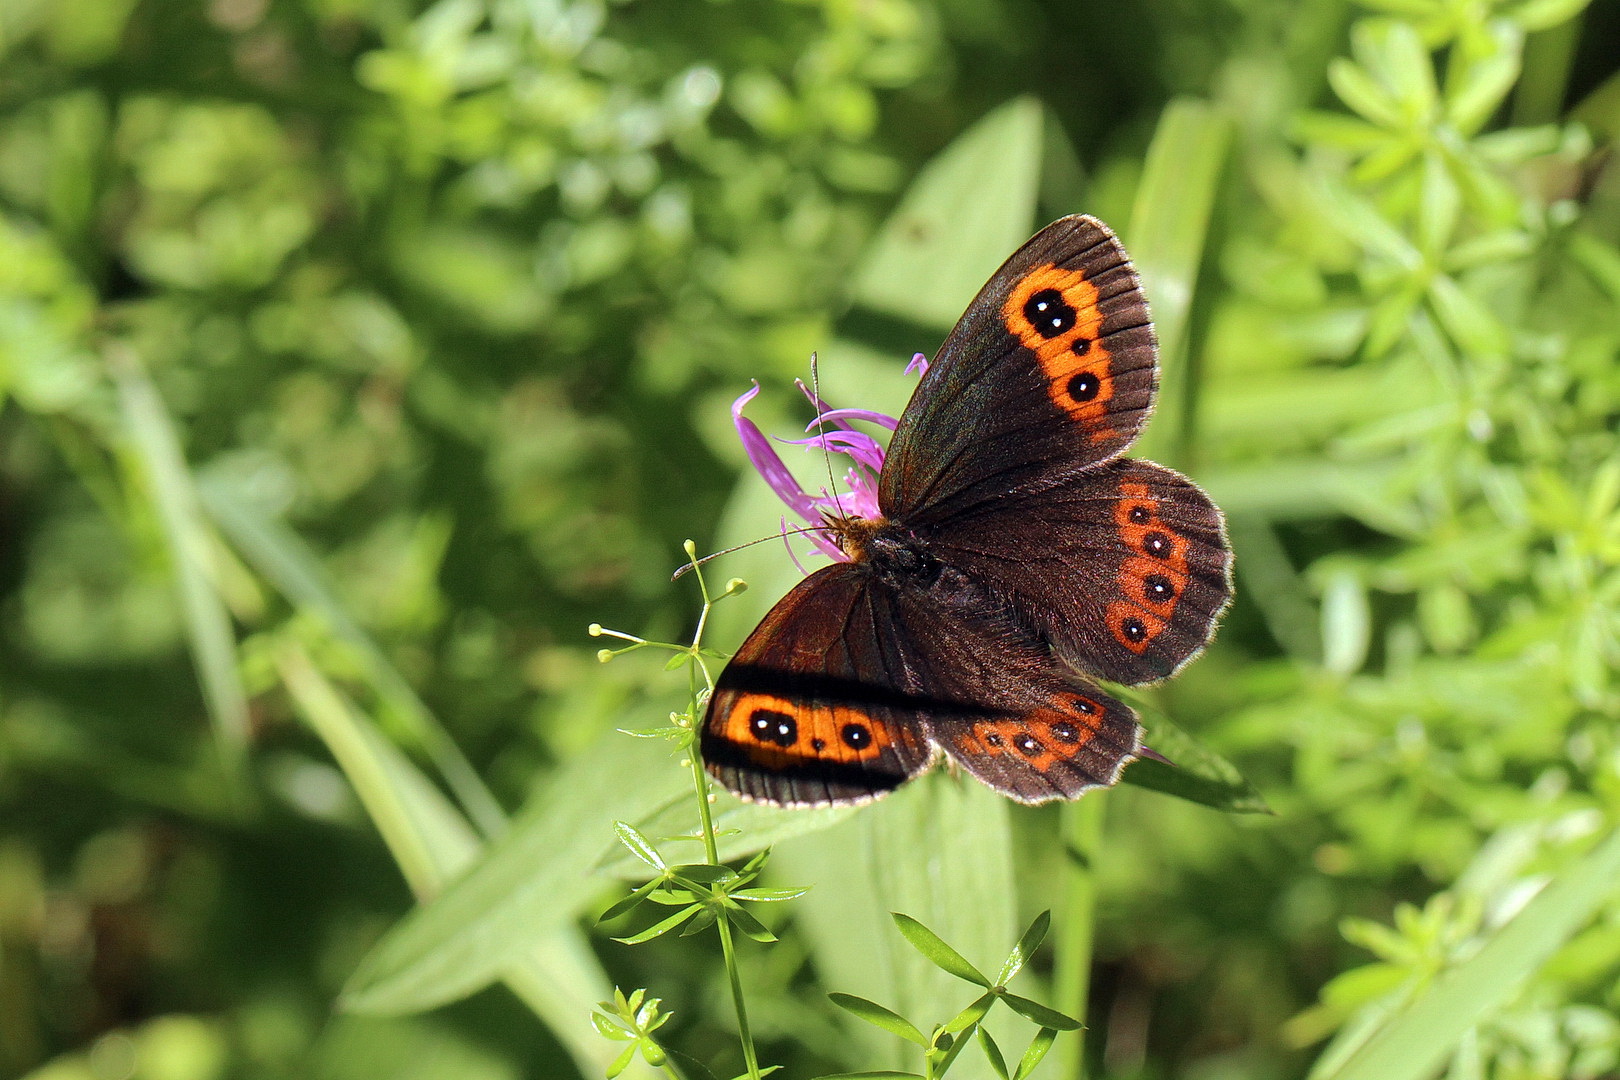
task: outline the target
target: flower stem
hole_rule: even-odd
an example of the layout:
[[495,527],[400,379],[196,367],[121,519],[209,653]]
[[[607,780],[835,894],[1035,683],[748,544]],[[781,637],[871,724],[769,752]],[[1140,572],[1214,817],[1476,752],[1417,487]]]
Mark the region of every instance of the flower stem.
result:
[[[716,924],[730,984],[748,1080],[760,1080],[758,1058],[750,1028],[730,922],[722,910]],[[699,723],[700,695],[696,681],[700,672],[709,693],[713,693],[714,681],[700,652],[702,635],[715,598],[711,596],[701,570],[695,560],[695,549],[689,540],[686,549],[689,557],[694,558],[693,567],[704,601],[691,646],[691,717],[694,724]],[[702,836],[708,863],[717,865],[720,861],[711,805],[709,783],[703,768],[697,743],[694,742],[689,758],[699,810]]]

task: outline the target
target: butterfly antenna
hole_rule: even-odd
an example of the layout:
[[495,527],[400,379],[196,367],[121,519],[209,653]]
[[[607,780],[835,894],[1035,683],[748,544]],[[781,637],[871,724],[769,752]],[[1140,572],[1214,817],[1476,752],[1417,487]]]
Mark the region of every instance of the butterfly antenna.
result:
[[822,446],[824,461],[829,480],[828,491],[833,499],[839,516],[843,517],[844,513],[831,459],[825,440],[826,429],[820,422],[823,415],[823,403],[819,391],[819,375],[818,354],[812,353],[810,364],[813,404],[817,413],[817,431],[823,437]]
[[755,539],[714,552],[683,564],[672,576],[671,580],[675,581],[696,568],[714,559],[761,543],[778,539],[782,536],[800,534],[809,534],[820,530],[811,527],[797,526],[788,528],[776,534]]

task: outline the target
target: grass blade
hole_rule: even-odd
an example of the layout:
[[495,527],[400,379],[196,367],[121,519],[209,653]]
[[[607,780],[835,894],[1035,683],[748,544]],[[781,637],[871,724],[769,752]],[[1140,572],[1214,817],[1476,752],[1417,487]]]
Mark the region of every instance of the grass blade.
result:
[[[423,901],[438,894],[452,878],[476,858],[481,842],[469,823],[412,762],[328,682],[301,648],[291,644],[276,656],[277,666],[297,708],[333,754],[389,848],[414,894]],[[612,986],[581,932],[572,926],[562,926],[540,935],[516,956],[516,963],[502,974],[505,982],[563,1044],[584,1076],[602,1072],[612,1060],[613,1048],[597,1036],[589,1021],[592,1004],[610,995]],[[641,1080],[656,1074],[639,1061],[624,1074]]]
[[467,814],[486,836],[497,835],[505,825],[505,813],[449,734],[366,631],[354,620],[327,580],[317,557],[295,533],[238,497],[221,477],[205,477],[199,488],[204,507],[245,558],[292,603],[321,617],[334,635],[354,651],[368,682],[410,726]]
[[1578,863],[1566,869],[1489,938],[1477,953],[1438,976],[1426,991],[1380,1026],[1340,1068],[1311,1074],[1311,1080],[1423,1080],[1434,1075],[1471,1028],[1511,999],[1531,976],[1615,895],[1620,877],[1620,831],[1614,831]]
[[1192,448],[1194,416],[1198,378],[1189,361],[1188,332],[1194,294],[1215,198],[1232,133],[1231,119],[1209,103],[1185,98],[1171,102],[1163,114],[1149,149],[1126,237],[1128,250],[1141,276],[1158,337],[1161,382],[1168,390],[1160,394],[1156,418],[1138,452],[1175,465],[1185,462]]
[[237,783],[232,786],[244,795],[249,721],[247,695],[237,666],[236,641],[231,618],[209,575],[210,538],[178,434],[162,399],[132,350],[116,346],[107,358],[136,460],[150,493],[171,558],[193,659],[223,762]]
[[336,689],[315,666],[301,646],[289,643],[276,654],[276,666],[298,712],[326,745],[354,789],[419,901],[426,901],[437,895],[448,881],[476,857],[480,841],[461,816],[399,750]]
[[431,903],[415,911],[388,932],[362,962],[344,990],[343,1004],[356,1011],[375,1013],[414,1012],[460,999],[496,979],[534,940],[569,923],[605,880],[594,871],[608,849],[622,847],[604,821],[635,819],[680,792],[686,778],[670,764],[668,748],[661,743],[630,739],[612,731],[563,767],[543,791],[485,851],[481,859]]

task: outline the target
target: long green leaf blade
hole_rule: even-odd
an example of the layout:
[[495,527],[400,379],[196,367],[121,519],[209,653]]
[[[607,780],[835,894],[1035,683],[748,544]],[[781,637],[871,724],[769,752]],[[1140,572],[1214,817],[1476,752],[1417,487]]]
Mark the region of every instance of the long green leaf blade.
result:
[[1425,1080],[1436,1072],[1467,1032],[1493,1011],[1507,1003],[1542,965],[1620,890],[1620,833],[1618,829],[1586,856],[1550,883],[1473,955],[1437,977],[1429,989],[1372,1034],[1338,1069],[1312,1074],[1312,1080]]
[[150,492],[171,558],[189,641],[203,694],[224,763],[239,781],[245,770],[249,724],[247,696],[237,665],[236,640],[229,614],[209,575],[210,538],[178,434],[162,398],[132,351],[119,349],[108,356],[130,440]]
[[505,813],[454,741],[368,633],[356,622],[328,582],[317,558],[295,533],[242,500],[223,478],[209,475],[198,485],[202,501],[209,514],[251,564],[291,602],[318,615],[337,638],[353,650],[368,681],[411,726],[467,813],[486,835],[494,835],[504,827]]
[[415,911],[382,938],[352,976],[342,998],[345,1006],[356,1011],[382,1013],[415,1012],[459,999],[492,982],[535,939],[570,922],[605,880],[593,871],[609,847],[620,846],[605,822],[636,819],[679,792],[685,777],[668,762],[668,749],[660,744],[609,733],[570,763],[486,850],[481,859],[432,903]]

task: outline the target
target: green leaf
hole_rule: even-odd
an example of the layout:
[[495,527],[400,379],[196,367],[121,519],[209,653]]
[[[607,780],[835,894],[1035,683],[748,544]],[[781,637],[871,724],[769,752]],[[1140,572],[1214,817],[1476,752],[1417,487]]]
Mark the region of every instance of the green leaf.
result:
[[1483,40],[1489,41],[1492,47],[1485,55],[1470,56],[1466,64],[1456,65],[1461,74],[1447,79],[1453,84],[1446,96],[1446,111],[1449,121],[1464,135],[1475,135],[1492,116],[1511,90],[1520,73],[1524,32],[1510,20],[1498,19],[1491,23]]
[[1043,123],[1042,106],[1034,98],[1020,98],[996,109],[963,134],[924,168],[893,214],[886,220],[856,272],[851,294],[857,304],[926,327],[949,329],[991,274],[1032,231],[1040,169]]
[[650,841],[631,825],[621,821],[615,821],[613,828],[620,841],[637,859],[659,871],[667,870],[666,864]]
[[631,1043],[622,1050],[606,1068],[605,1073],[607,1080],[615,1080],[628,1066],[633,1058],[638,1047],[636,1043]]
[[987,988],[993,985],[986,977],[949,945],[916,919],[899,912],[891,912],[891,916],[902,934],[918,951],[938,967],[959,978]]
[[1327,69],[1328,81],[1333,90],[1346,105],[1365,119],[1383,128],[1398,129],[1404,125],[1404,118],[1394,99],[1366,70],[1349,59],[1335,58]]
[[117,389],[119,404],[140,471],[151,496],[173,568],[191,650],[220,753],[231,776],[234,793],[243,796],[249,724],[247,695],[238,669],[236,640],[229,614],[211,579],[211,537],[200,509],[198,493],[184,456],[181,441],[166,407],[134,352],[122,346],[113,346],[107,359]]
[[1140,758],[1126,767],[1121,777],[1122,782],[1179,798],[1230,813],[1271,813],[1270,808],[1257,790],[1229,761],[1179,728],[1140,699],[1134,697],[1131,701],[1146,729],[1144,742],[1174,764],[1168,764],[1148,758]]
[[[844,806],[809,809],[788,809],[745,802],[723,792],[718,794],[714,817],[722,862],[753,855],[786,839],[829,828],[851,817],[856,808]],[[658,836],[669,842],[701,844],[697,835],[677,835],[690,826],[692,808],[689,800],[677,800],[636,821],[633,826],[645,836]],[[598,869],[606,875],[630,878],[640,875],[642,862],[624,847],[615,847]]]
[[1040,1025],[1060,1031],[1078,1030],[1084,1027],[1081,1022],[1037,1002],[1009,993],[998,995],[1014,1011]]
[[1045,1057],[1053,1045],[1058,1032],[1052,1028],[1044,1027],[1039,1030],[1022,1057],[1013,1075],[1013,1080],[1026,1080]]
[[621,846],[602,825],[611,819],[634,820],[678,795],[686,778],[671,766],[663,746],[610,733],[568,762],[471,868],[434,901],[407,916],[381,939],[359,966],[344,990],[343,1003],[350,1010],[373,1013],[415,1012],[453,1001],[484,987],[536,938],[571,921],[600,888],[603,879],[592,873],[607,848]]
[[777,937],[754,916],[738,905],[728,905],[725,910],[725,917],[742,933],[753,940],[766,944],[778,941]]
[[874,1071],[850,1072],[820,1075],[816,1080],[925,1080],[918,1074],[899,1071],[880,1070]]
[[986,993],[977,998],[944,1025],[943,1031],[955,1035],[967,1031],[979,1023],[993,1006],[998,996],[994,993]]
[[1438,96],[1432,59],[1416,29],[1409,23],[1395,20],[1376,22],[1368,20],[1357,24],[1352,30],[1353,51],[1367,68],[1394,96],[1395,105],[1406,118],[1426,123],[1436,108]]
[[[1014,920],[1017,892],[1008,855],[1012,848],[1009,802],[975,781],[936,772],[912,783],[838,827],[777,846],[772,868],[786,880],[814,880],[816,888],[793,905],[795,928],[810,943],[818,970],[827,986],[883,1002],[904,1016],[951,1016],[960,1008],[963,983],[927,960],[898,933],[885,910],[903,910],[924,920],[969,955],[1003,955],[1021,927]],[[907,1064],[896,1055],[904,1047],[865,1025],[853,1026],[863,1066],[902,1068]],[[971,1078],[979,1066],[976,1053],[959,1073]]]
[[[295,643],[278,655],[278,666],[295,705],[325,743],[344,772],[418,898],[434,896],[475,858],[480,842],[469,823],[425,776],[313,667]],[[515,994],[539,1017],[566,1048],[583,1075],[606,1068],[612,1050],[596,1037],[591,1008],[611,987],[587,940],[573,925],[561,925],[532,939],[515,951],[502,977]]]
[[1615,896],[1620,878],[1620,831],[1613,831],[1583,859],[1562,871],[1505,924],[1491,934],[1476,953],[1442,973],[1407,1006],[1387,1018],[1339,1068],[1311,1073],[1311,1080],[1423,1080],[1434,1075],[1467,1032],[1511,1000],[1540,968]]
[[881,1005],[855,995],[833,992],[827,996],[835,1004],[866,1022],[925,1048],[930,1045],[929,1039],[905,1018]]
[[1569,21],[1589,6],[1591,0],[1526,0],[1511,8],[1511,15],[1514,21],[1528,31],[1534,32],[1549,29]]
[[1051,919],[1049,911],[1042,911],[1035,919],[1019,940],[1004,965],[996,981],[997,985],[1004,985],[1017,975],[1043,942],[1050,927]]
[[1371,626],[1371,612],[1365,585],[1358,573],[1346,568],[1332,573],[1324,588],[1320,616],[1323,647],[1323,668],[1341,677],[1353,674],[1364,664],[1370,644]]
[[975,1034],[987,1060],[998,1077],[1002,1080],[1010,1080],[1009,1072],[1003,1055],[986,1029],[981,1026],[976,1029]]
[[617,942],[627,945],[641,944],[673,931],[705,910],[697,906],[690,906],[677,912],[633,935],[612,938]]
[[799,898],[809,892],[809,886],[800,888],[786,888],[770,889],[762,888],[741,890],[730,894],[733,899],[757,902],[780,902]]
[[650,893],[659,887],[660,881],[655,879],[642,885],[604,911],[596,920],[598,926],[613,921],[640,906]]

